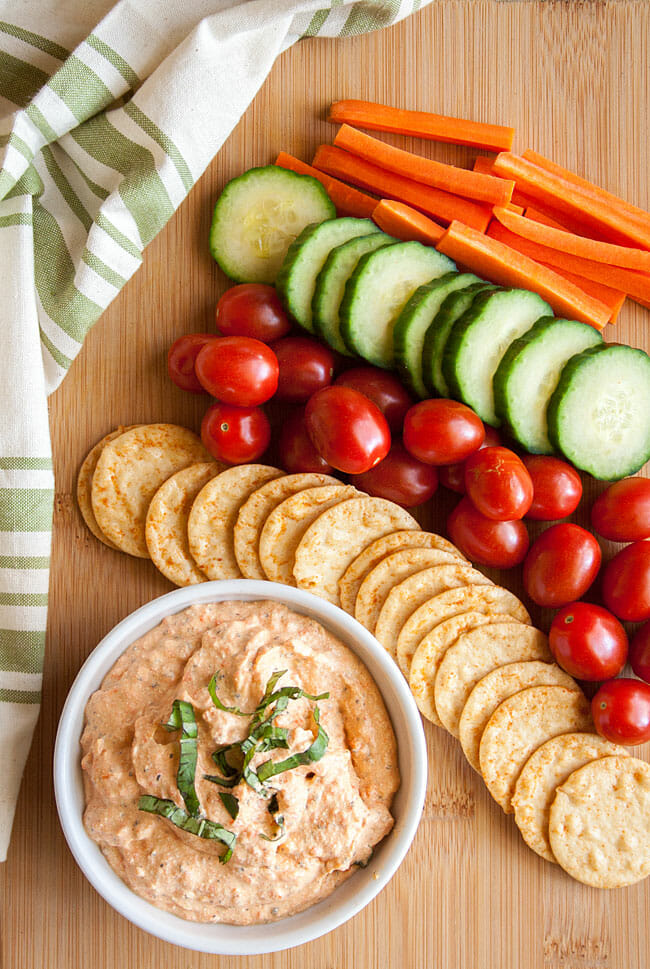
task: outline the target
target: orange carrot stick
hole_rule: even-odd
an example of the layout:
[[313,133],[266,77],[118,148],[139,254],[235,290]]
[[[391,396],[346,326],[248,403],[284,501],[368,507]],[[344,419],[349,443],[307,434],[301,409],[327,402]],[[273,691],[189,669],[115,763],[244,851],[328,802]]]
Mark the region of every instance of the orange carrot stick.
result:
[[[526,159],[511,153],[501,152],[494,161],[494,172],[506,178],[514,179],[520,191],[558,212],[576,216],[597,230],[602,227],[612,230],[619,236],[613,241],[650,248],[650,218],[645,225],[612,204],[580,193],[572,183],[561,177],[536,166]],[[513,193],[513,200],[519,204]]]
[[557,315],[582,321],[602,330],[609,320],[610,312],[607,306],[589,296],[577,287],[546,267],[500,242],[457,222],[453,222],[437,246],[438,250],[470,268],[478,275],[501,285],[518,287],[533,290],[547,300]]
[[373,219],[380,229],[403,241],[418,241],[434,247],[444,234],[444,228],[413,208],[401,202],[387,199],[382,199],[373,211]]
[[382,196],[404,202],[434,218],[447,223],[457,219],[482,232],[486,229],[491,217],[491,208],[414,181],[386,170],[333,146],[321,145],[318,149],[312,165],[319,170]]
[[473,171],[479,173],[489,175],[494,175],[492,170],[494,161],[494,157],[488,156],[477,156],[473,164]]
[[275,162],[276,165],[300,174],[306,174],[318,179],[325,188],[332,201],[336,207],[338,215],[362,218],[370,218],[377,204],[377,200],[351,187],[336,179],[317,170],[298,159],[284,152],[280,152]]
[[[614,323],[626,299],[626,294],[603,284],[586,278],[559,266],[554,266],[542,260],[534,259],[575,285],[586,293],[598,300],[608,307],[610,311],[609,323]],[[497,221],[493,221],[488,228],[487,235],[496,240],[504,243],[519,252],[530,257],[535,258],[532,252],[527,249],[527,241],[511,232]]]
[[513,202],[509,202],[504,208],[513,213],[520,215],[524,215],[524,209],[522,206],[514,204]]
[[514,182],[441,163],[394,147],[344,123],[335,136],[334,145],[390,171],[428,185],[471,199],[496,205],[504,205],[509,202],[514,188]]
[[344,100],[332,103],[327,120],[334,123],[345,123],[368,130],[375,130],[410,135],[443,142],[462,144],[493,151],[510,150],[514,137],[514,128],[492,125],[420,111],[406,110],[362,100]]
[[495,207],[493,211],[496,219],[516,234],[535,242],[568,253],[611,265],[643,272],[650,272],[650,253],[636,248],[624,247],[588,238],[527,219],[502,207]]

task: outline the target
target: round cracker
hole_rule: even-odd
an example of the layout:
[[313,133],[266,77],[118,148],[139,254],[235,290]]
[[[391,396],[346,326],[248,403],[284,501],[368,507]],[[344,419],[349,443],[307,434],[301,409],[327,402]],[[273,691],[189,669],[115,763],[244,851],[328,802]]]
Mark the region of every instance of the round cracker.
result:
[[410,576],[398,585],[392,588],[380,612],[375,629],[375,636],[393,657],[397,660],[397,643],[401,629],[413,613],[428,600],[449,589],[463,587],[470,584],[479,584],[492,585],[491,580],[470,566],[463,564],[448,564],[425,569]]
[[187,527],[190,510],[197,495],[208,481],[225,469],[224,465],[214,462],[191,465],[173,475],[164,482],[151,500],[146,518],[145,533],[148,551],[154,564],[165,577],[178,586],[186,586],[207,581],[207,577],[197,566],[190,552]]
[[615,756],[593,760],[572,773],[558,789],[550,809],[549,824],[549,841],[556,860],[572,876],[585,884],[600,888],[615,888],[633,884],[650,874],[650,765],[634,757]]
[[448,540],[436,534],[422,531],[400,530],[388,534],[374,541],[357,556],[346,570],[339,582],[339,591],[342,609],[354,615],[355,602],[361,583],[368,573],[372,569],[386,556],[402,549],[419,547],[436,549],[450,553],[462,561],[467,561],[460,551]]
[[339,484],[335,485],[306,489],[284,500],[269,515],[261,531],[259,543],[259,559],[266,576],[269,580],[295,586],[296,582],[293,574],[296,550],[303,536],[312,523],[326,510],[343,501],[353,497],[360,493],[352,486]]
[[512,800],[515,821],[525,842],[540,856],[551,862],[556,862],[548,837],[550,808],[556,794],[556,789],[564,783],[574,771],[595,759],[610,756],[629,756],[626,750],[596,734],[588,733],[570,733],[560,735],[547,741],[533,753],[524,766],[518,778]]
[[92,480],[100,455],[106,445],[137,425],[130,425],[119,427],[105,436],[93,446],[84,459],[78,472],[76,492],[78,507],[87,526],[93,535],[110,548],[117,550],[117,546],[103,533],[98,524],[93,511],[91,498]]
[[543,743],[557,735],[593,729],[589,704],[582,692],[559,686],[541,686],[526,689],[515,694],[502,702],[493,713],[482,734],[479,756],[481,773],[490,793],[506,813],[513,813],[512,798],[517,780],[527,760]]
[[101,530],[121,550],[136,557],[149,558],[145,535],[146,516],[151,499],[166,479],[191,464],[209,462],[211,458],[196,434],[179,425],[161,423],[135,426],[104,446],[99,458],[92,480],[91,496],[93,512]]
[[474,612],[493,615],[507,615],[515,621],[530,624],[530,616],[520,600],[508,590],[498,585],[473,584],[463,588],[454,588],[429,599],[424,603],[407,619],[398,635],[396,651],[398,664],[402,670],[411,670],[414,654],[424,639],[437,625],[465,612]]
[[302,490],[329,485],[339,485],[338,479],[322,473],[297,473],[273,479],[252,493],[240,508],[234,528],[234,551],[238,566],[244,577],[254,579],[265,579],[266,575],[262,567],[258,553],[260,533],[269,514],[286,498]]
[[325,511],[309,526],[296,549],[294,575],[298,587],[322,597],[336,605],[340,605],[338,586],[342,576],[353,560],[375,539],[400,529],[420,530],[418,522],[402,507],[385,499],[367,496],[358,496],[339,503]]
[[480,679],[471,691],[463,708],[458,725],[458,736],[465,755],[473,768],[480,773],[479,751],[482,733],[492,714],[499,704],[509,697],[524,689],[535,686],[549,686],[556,685],[576,690],[580,689],[575,680],[555,663],[533,660],[509,663],[493,670]]
[[385,557],[372,569],[367,573],[360,586],[355,603],[354,617],[370,631],[374,632],[378,616],[391,589],[412,574],[437,565],[458,563],[460,561],[453,555],[438,549],[426,548],[408,548],[393,553]]
[[248,464],[228,468],[212,479],[201,489],[192,506],[188,521],[188,534],[190,551],[198,566],[210,580],[242,577],[235,555],[233,541],[234,527],[240,508],[252,493],[268,481],[283,474],[278,468],[260,464]]
[[438,726],[443,726],[435,708],[434,686],[437,670],[447,649],[465,632],[478,626],[493,623],[517,622],[511,615],[498,613],[490,614],[470,611],[449,618],[438,624],[425,635],[414,653],[409,672],[409,684],[419,709],[423,716]]
[[506,623],[477,627],[461,635],[455,643],[449,647],[440,663],[434,682],[434,694],[436,711],[442,723],[449,732],[458,738],[458,726],[463,709],[473,688],[487,673],[501,666],[515,662],[537,660],[551,662],[552,658],[548,646],[547,638],[539,629],[520,623]]

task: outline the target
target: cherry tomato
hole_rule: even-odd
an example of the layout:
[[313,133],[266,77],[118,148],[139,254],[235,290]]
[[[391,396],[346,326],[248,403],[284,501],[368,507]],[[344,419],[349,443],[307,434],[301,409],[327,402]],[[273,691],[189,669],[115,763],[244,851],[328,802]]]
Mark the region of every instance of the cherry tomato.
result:
[[391,441],[388,425],[379,408],[365,396],[351,387],[333,386],[320,390],[310,398],[305,411],[305,421],[308,433],[318,452],[332,467],[349,474],[360,474],[378,464],[388,453]]
[[309,472],[328,473],[333,469],[317,452],[307,432],[304,419],[304,410],[300,410],[283,421],[278,444],[279,459],[281,465],[288,473],[302,473]]
[[521,520],[509,521],[497,521],[487,518],[479,512],[468,498],[464,497],[447,518],[447,530],[450,538],[472,562],[504,569],[513,567],[521,563],[525,557],[529,544],[529,536],[525,525]]
[[351,387],[363,394],[375,403],[383,413],[392,433],[397,433],[401,432],[406,414],[415,401],[394,374],[372,366],[363,366],[350,369],[339,376],[335,381],[336,385]]
[[315,340],[299,336],[289,336],[274,343],[271,348],[276,355],[279,367],[279,375],[276,395],[277,399],[292,402],[306,402],[312,394],[331,383],[335,365],[335,360],[333,352]]
[[500,521],[510,521],[522,518],[530,507],[533,496],[533,486],[531,478],[520,458],[510,449],[502,447],[489,447],[478,450],[465,460],[465,480],[466,492],[478,510],[488,518]]
[[533,500],[525,517],[533,520],[554,521],[571,515],[579,505],[583,490],[580,476],[576,470],[565,462],[553,456],[539,455],[524,455],[522,460],[531,478],[533,486]]
[[650,541],[639,541],[627,546],[617,553],[604,569],[602,585],[603,602],[619,618],[625,621],[638,622],[650,619]]
[[271,349],[259,340],[243,337],[216,337],[200,351],[196,360],[196,373],[201,384],[209,393],[220,401],[242,407],[254,407],[265,402],[274,394],[277,387],[279,370],[277,358]]
[[231,464],[239,464],[257,460],[264,453],[270,441],[271,433],[269,421],[261,409],[252,407],[238,407],[218,402],[210,407],[204,416],[201,427],[201,439],[207,450],[218,460]]
[[636,631],[631,640],[629,650],[629,662],[635,674],[643,680],[650,683],[650,622],[647,622]]
[[167,362],[168,373],[172,381],[181,389],[193,393],[207,393],[196,376],[195,367],[196,357],[204,346],[217,338],[213,334],[197,333],[179,337],[171,346],[168,353]]
[[650,480],[642,477],[631,477],[616,482],[608,487],[598,498],[592,507],[591,520],[593,529],[604,538],[619,542],[630,542],[650,538]]
[[285,335],[292,327],[274,286],[256,283],[245,283],[232,287],[223,294],[216,306],[216,326],[223,336],[245,336],[268,343]]
[[625,664],[628,651],[628,638],[623,626],[610,612],[600,606],[582,602],[576,602],[562,608],[554,617],[549,631],[549,647],[557,663],[571,675],[579,679],[591,681],[601,681],[617,676]]
[[[439,466],[438,471],[439,480],[442,485],[447,488],[461,494],[465,494],[465,463],[461,462],[448,465]],[[485,425],[485,437],[483,442],[480,447],[482,448],[501,445],[501,438],[497,430],[489,425]]]
[[591,707],[593,720],[598,733],[610,741],[628,746],[635,746],[650,740],[650,685],[631,678],[617,678],[605,682],[592,699]]
[[403,434],[404,445],[409,452],[419,460],[429,464],[440,465],[450,464],[461,461],[480,448],[485,436],[485,429],[481,420],[470,408],[460,402],[444,399],[433,399],[423,401],[413,406],[405,416]]
[[531,599],[539,605],[558,608],[581,598],[594,581],[600,567],[602,556],[598,542],[592,534],[579,526],[571,523],[561,523],[552,526],[541,534],[532,545],[524,562],[523,575],[524,586]]
[[438,480],[435,468],[418,461],[407,452],[401,443],[396,442],[382,461],[369,470],[359,475],[352,476],[351,483],[361,490],[373,496],[385,498],[408,508],[423,504],[432,497],[437,488]]

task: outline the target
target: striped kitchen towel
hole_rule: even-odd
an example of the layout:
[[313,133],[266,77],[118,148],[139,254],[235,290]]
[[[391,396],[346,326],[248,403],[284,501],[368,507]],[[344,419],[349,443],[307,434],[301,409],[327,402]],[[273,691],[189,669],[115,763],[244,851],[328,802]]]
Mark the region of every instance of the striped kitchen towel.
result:
[[395,23],[429,0],[217,0],[39,0],[0,0],[0,322],[2,335],[0,361],[0,736],[0,861],[6,856],[20,781],[39,707],[45,636],[53,486],[46,396],[60,384],[91,326],[140,265],[143,250],[169,218],[226,139],[266,77],[278,54],[305,36],[349,36]]

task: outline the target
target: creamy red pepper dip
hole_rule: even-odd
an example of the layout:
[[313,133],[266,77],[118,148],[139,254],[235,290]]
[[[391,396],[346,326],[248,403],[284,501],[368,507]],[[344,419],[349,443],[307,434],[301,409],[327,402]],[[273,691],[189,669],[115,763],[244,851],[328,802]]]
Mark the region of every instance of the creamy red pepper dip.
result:
[[[224,602],[192,607],[167,618],[126,650],[87,703],[85,728],[81,739],[86,803],[84,825],[113,868],[133,891],[157,906],[189,920],[249,925],[293,915],[327,896],[370,857],[371,851],[392,830],[391,801],[400,783],[395,736],[379,691],[360,659],[318,623],[273,602]],[[279,841],[266,841],[278,834],[266,800],[243,782],[230,791],[239,799],[239,814],[233,822],[218,793],[222,789],[202,776],[217,772],[211,755],[218,746],[245,739],[249,720],[216,708],[210,697],[207,683],[219,670],[218,694],[224,705],[254,711],[272,674],[287,669],[279,685],[298,686],[311,695],[328,691],[331,697],[318,701],[321,724],[330,739],[323,759],[280,773],[271,779],[285,827]],[[175,698],[192,703],[198,727],[198,760],[194,782],[204,816],[237,834],[234,856],[223,865],[224,846],[181,830],[166,819],[139,811],[138,800],[147,793],[185,807],[176,780],[179,757],[178,735],[164,730]],[[299,697],[277,716],[276,725],[288,728],[289,748],[255,755],[252,766],[270,758],[278,761],[309,747],[317,736],[313,702]]]

